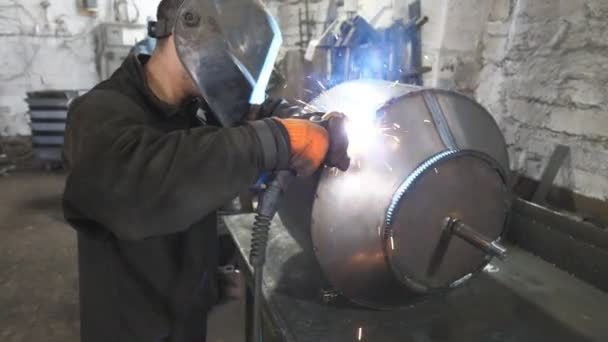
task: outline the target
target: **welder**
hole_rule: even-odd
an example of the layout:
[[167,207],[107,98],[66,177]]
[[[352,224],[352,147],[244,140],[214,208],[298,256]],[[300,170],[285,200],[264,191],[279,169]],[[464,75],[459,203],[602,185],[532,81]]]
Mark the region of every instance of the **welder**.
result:
[[81,337],[82,342],[109,341],[205,341],[206,316],[213,303],[213,290],[218,250],[216,210],[255,182],[262,173],[289,169],[300,176],[312,175],[322,164],[348,168],[343,116],[335,115],[323,126],[301,119],[276,118],[276,101],[262,101],[280,39],[275,22],[260,1],[162,0],[158,8],[158,22],[150,28],[158,43],[153,55],[130,56],[111,77],[74,102],[70,109],[65,141],[64,160],[69,173],[64,195],[65,218],[77,230],[80,287]]

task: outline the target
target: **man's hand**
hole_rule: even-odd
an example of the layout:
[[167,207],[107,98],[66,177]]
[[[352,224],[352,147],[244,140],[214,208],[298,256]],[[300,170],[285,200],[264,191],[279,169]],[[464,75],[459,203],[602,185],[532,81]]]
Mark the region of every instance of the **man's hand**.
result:
[[290,166],[300,176],[308,176],[312,174],[324,163],[328,166],[332,167],[336,167],[343,171],[347,170],[350,164],[350,159],[347,154],[348,144],[348,139],[345,129],[346,118],[344,114],[338,113],[329,113],[324,115],[322,120],[316,123],[308,120],[300,119],[276,119],[285,129],[289,138],[292,155]]
[[296,172],[298,176],[306,177],[311,175],[320,167],[327,155],[330,144],[330,138],[327,130],[320,125],[307,120],[297,119],[274,119],[284,127],[287,134],[291,152],[290,168]]
[[347,171],[350,165],[350,159],[348,155],[348,150],[349,142],[345,127],[345,125],[348,119],[343,113],[333,112],[325,114],[322,118],[321,125],[329,132],[330,141],[329,150],[325,160],[325,164],[331,167],[335,167],[343,171]]

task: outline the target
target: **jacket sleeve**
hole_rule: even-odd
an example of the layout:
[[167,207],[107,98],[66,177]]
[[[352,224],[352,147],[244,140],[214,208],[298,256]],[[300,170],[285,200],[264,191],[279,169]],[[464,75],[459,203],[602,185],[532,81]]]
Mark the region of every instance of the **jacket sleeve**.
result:
[[69,114],[64,154],[69,171],[63,202],[72,207],[82,216],[109,229],[118,239],[135,240],[171,234],[183,231],[230,200],[253,183],[261,170],[272,168],[264,157],[264,145],[257,130],[251,125],[234,128],[220,128],[208,127],[175,131],[168,133],[160,131],[146,124],[146,116],[140,108],[127,98],[102,93],[91,94],[75,104]]

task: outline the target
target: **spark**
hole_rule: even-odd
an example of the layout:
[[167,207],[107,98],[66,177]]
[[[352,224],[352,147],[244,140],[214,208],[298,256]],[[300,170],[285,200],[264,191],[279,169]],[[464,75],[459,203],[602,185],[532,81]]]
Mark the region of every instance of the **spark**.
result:
[[391,249],[394,250],[395,250],[395,245],[393,236],[391,236],[390,239]]
[[358,329],[357,337],[359,341],[361,341],[363,337],[363,329],[364,328],[360,327]]
[[401,127],[399,124],[395,123],[393,125],[394,130],[395,129],[400,129]]
[[430,120],[426,119],[425,118],[424,123],[430,124],[432,122]]
[[317,82],[322,89],[325,90],[327,89],[323,83],[319,81],[317,81]]
[[318,112],[322,111],[320,110],[315,106],[300,99],[296,99],[296,102],[300,104],[304,105],[304,111],[313,112]]
[[386,162],[384,162],[385,165],[390,172],[394,171],[393,170],[393,168]]
[[439,173],[437,168],[434,168],[434,171],[437,175]]
[[496,273],[500,271],[501,270],[497,267],[491,264],[488,264],[484,269],[485,272],[492,273]]

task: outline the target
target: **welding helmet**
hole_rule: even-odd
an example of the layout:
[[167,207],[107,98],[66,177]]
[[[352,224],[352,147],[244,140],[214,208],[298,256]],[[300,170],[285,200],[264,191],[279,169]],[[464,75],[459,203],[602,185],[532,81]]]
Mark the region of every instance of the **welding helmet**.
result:
[[276,22],[264,4],[259,0],[183,0],[175,13],[173,20],[157,22],[155,36],[160,37],[173,34],[179,58],[198,87],[204,99],[219,122],[226,127],[233,126],[241,122],[248,112],[251,104],[260,104],[265,100],[267,87],[282,41],[282,36]]

